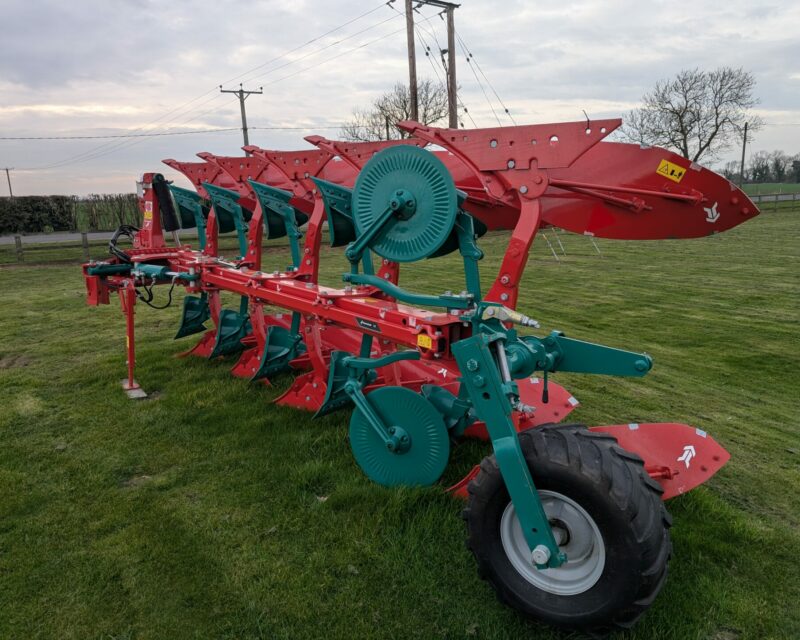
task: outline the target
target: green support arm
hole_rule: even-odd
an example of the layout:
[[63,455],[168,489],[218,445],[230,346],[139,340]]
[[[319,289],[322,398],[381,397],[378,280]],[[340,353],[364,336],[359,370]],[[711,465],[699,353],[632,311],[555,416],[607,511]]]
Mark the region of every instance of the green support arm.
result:
[[461,340],[451,346],[462,374],[461,382],[467,389],[469,398],[479,418],[486,424],[494,449],[496,460],[517,514],[523,533],[530,549],[549,558],[546,564],[536,565],[540,568],[557,567],[566,562],[566,556],[560,551],[551,529],[519,443],[517,432],[511,419],[512,408],[490,347],[490,338],[484,334]]
[[349,368],[360,370],[380,368],[399,361],[408,360],[419,360],[421,356],[419,352],[415,350],[407,350],[405,351],[397,351],[382,357],[377,358],[361,357],[352,356],[344,359],[344,364]]
[[[652,358],[648,355],[569,338],[560,332],[555,331],[545,338],[529,336],[520,339],[535,355],[536,362],[535,369],[547,372],[569,372],[621,376],[643,377],[652,367]],[[516,368],[512,363],[512,369]]]
[[350,273],[343,276],[344,281],[359,285],[372,286],[379,289],[388,295],[400,301],[411,305],[443,307],[450,309],[467,309],[471,307],[474,301],[473,296],[436,295],[416,294],[407,291],[394,284],[376,276]]
[[155,265],[139,263],[136,262],[131,273],[135,276],[143,276],[155,279],[180,279],[186,281],[193,281],[199,278],[199,274],[192,274],[185,272],[180,272],[170,271],[167,266]]
[[342,365],[349,370],[348,379],[344,386],[344,391],[351,399],[357,408],[361,410],[371,427],[390,451],[403,452],[411,445],[409,436],[392,425],[385,425],[363,392],[363,387],[368,377],[362,373],[403,360],[420,360],[420,352],[413,350],[395,352],[379,358],[372,358],[351,356],[343,358]]
[[92,276],[125,275],[130,273],[132,266],[131,264],[116,264],[98,263],[87,267],[86,274]]

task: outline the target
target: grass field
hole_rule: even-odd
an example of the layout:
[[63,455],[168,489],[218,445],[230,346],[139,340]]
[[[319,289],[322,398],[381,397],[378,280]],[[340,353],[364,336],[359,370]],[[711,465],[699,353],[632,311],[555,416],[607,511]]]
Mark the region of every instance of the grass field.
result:
[[747,184],[743,185],[743,189],[748,195],[785,193],[800,193],[800,183],[758,183],[754,184]]
[[[138,379],[151,395],[146,401],[127,401],[118,384],[124,373],[124,323],[117,307],[86,308],[78,265],[0,267],[0,573],[0,638],[115,639],[249,638],[576,638],[524,620],[497,603],[465,548],[460,502],[444,496],[441,485],[426,489],[386,489],[368,482],[353,461],[346,439],[347,412],[312,421],[307,414],[269,404],[291,381],[283,376],[270,388],[249,385],[227,374],[232,362],[173,358],[192,341],[173,342],[180,304],[160,313],[138,306]],[[733,640],[800,637],[800,438],[795,406],[800,396],[797,318],[800,307],[800,215],[765,215],[728,233],[702,240],[647,243],[600,241],[601,258],[586,238],[562,234],[567,254],[557,264],[540,239],[528,268],[521,309],[543,322],[542,332],[557,328],[577,337],[651,353],[655,371],[640,381],[560,375],[557,379],[583,402],[571,417],[590,424],[680,420],[706,429],[732,453],[732,461],[705,486],[672,501],[674,554],[667,586],[637,628],[618,637],[642,640]],[[404,270],[403,285],[425,291],[459,290],[457,261],[446,257]],[[454,481],[488,450],[475,442],[456,447],[442,486]],[[482,242],[486,278],[498,268],[506,237],[493,234]],[[340,251],[326,252],[324,281],[335,282],[346,265]],[[276,265],[288,259],[284,250],[270,258]]]

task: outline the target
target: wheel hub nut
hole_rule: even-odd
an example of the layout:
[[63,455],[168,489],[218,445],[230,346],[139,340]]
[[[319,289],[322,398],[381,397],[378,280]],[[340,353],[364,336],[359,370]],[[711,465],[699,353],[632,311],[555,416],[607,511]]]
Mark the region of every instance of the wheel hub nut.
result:
[[551,554],[549,549],[544,545],[537,545],[532,552],[531,558],[533,563],[537,565],[546,565],[550,558]]

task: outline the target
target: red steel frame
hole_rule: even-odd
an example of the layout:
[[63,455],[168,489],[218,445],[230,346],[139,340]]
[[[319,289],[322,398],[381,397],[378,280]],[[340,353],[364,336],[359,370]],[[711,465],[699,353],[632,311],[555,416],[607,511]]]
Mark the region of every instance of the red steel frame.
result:
[[[633,146],[599,142],[621,124],[619,120],[468,130],[441,129],[405,121],[397,126],[413,136],[405,140],[379,143],[346,143],[313,136],[306,138],[319,149],[287,152],[247,147],[252,156],[243,158],[198,154],[204,162],[164,161],[185,175],[203,196],[203,181],[236,190],[253,215],[248,232],[248,252],[236,266],[218,260],[216,216],[212,208],[207,221],[207,243],[204,252],[165,246],[157,200],[149,187],[153,174],[143,176],[144,192],[139,201],[145,223],[130,252],[137,261],[166,264],[174,271],[198,273],[199,281],[186,289],[208,291],[213,322],[219,322],[219,290],[249,297],[255,335],[233,372],[247,376],[265,343],[268,324],[287,324],[286,319],[264,314],[264,304],[301,313],[309,354],[295,365],[313,369],[300,377],[279,401],[312,410],[320,408],[327,382],[327,353],[333,348],[355,351],[361,334],[375,335],[377,353],[402,347],[420,350],[422,361],[404,361],[385,368],[378,383],[400,384],[416,389],[426,382],[456,389],[459,372],[450,352],[450,344],[468,335],[469,325],[453,315],[399,304],[374,287],[331,288],[317,285],[324,203],[311,178],[316,177],[351,186],[358,172],[375,152],[394,144],[438,145],[446,150],[437,152],[453,174],[457,186],[469,195],[464,207],[493,228],[514,228],[500,269],[485,299],[515,308],[519,298],[519,286],[537,230],[546,223],[591,235],[634,238],[693,237],[727,229],[758,213],[746,195],[716,175],[664,150],[643,150]],[[665,487],[667,498],[703,482],[727,461],[728,453],[703,433],[682,424],[596,426],[615,435],[623,446],[644,455],[649,473]],[[251,179],[292,191],[292,204],[310,215],[299,271],[261,273],[262,210],[246,180]],[[84,268],[89,304],[108,304],[110,290],[118,290],[127,318],[128,388],[135,388],[134,305],[136,280],[127,276],[90,277]],[[578,403],[565,389],[551,383],[549,404],[542,403],[541,386],[535,378],[519,386],[522,401],[537,408],[534,414],[514,414],[521,429],[563,419]],[[704,465],[684,469],[663,452],[689,440],[708,454]],[[685,186],[666,181],[653,166],[648,173],[637,173],[644,156],[679,166],[689,177]],[[723,212],[726,219],[714,228],[704,226],[702,215],[713,207]],[[399,265],[383,260],[378,274],[397,283]],[[210,330],[192,352],[208,356],[215,332]],[[624,168],[633,176],[627,185],[607,178]],[[432,348],[419,347],[421,334],[432,338]],[[472,435],[483,435],[480,423],[471,428]],[[462,493],[468,478],[452,489]],[[603,157],[616,166],[607,170]]]

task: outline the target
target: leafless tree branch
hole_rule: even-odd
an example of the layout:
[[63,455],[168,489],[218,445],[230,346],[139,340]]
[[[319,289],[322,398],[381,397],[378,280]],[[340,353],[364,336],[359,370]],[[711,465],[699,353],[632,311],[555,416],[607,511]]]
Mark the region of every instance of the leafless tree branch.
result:
[[[407,134],[397,130],[393,125],[397,122],[410,119],[411,115],[410,100],[410,93],[407,85],[398,82],[392,89],[379,97],[367,108],[358,108],[353,111],[353,117],[340,129],[340,135],[343,139],[351,141],[374,141],[387,139],[387,120],[389,137],[393,139],[403,137]],[[445,85],[429,80],[424,80],[418,84],[418,105],[419,120],[424,124],[434,124],[446,118],[448,114],[447,93]]]
[[698,161],[702,158],[713,159],[732,146],[741,137],[744,123],[748,122],[748,132],[755,132],[763,126],[762,120],[749,111],[759,103],[754,94],[756,83],[754,75],[740,68],[721,67],[710,72],[697,69],[683,70],[671,79],[659,81],[652,90],[643,96],[643,106],[628,113],[621,130],[622,136],[632,142],[669,148],[694,161]]

